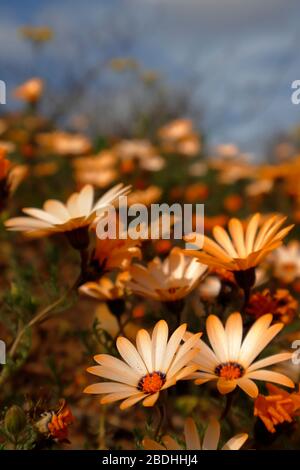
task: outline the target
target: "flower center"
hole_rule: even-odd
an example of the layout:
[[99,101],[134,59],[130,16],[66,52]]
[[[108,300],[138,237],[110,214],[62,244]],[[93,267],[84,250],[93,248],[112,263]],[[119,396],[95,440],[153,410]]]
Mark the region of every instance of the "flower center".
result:
[[149,374],[148,374],[142,378],[139,382],[138,387],[139,390],[144,392],[147,393],[155,393],[159,391],[162,387],[164,384],[166,380],[166,376],[164,373],[158,372],[153,372]]
[[217,366],[215,369],[215,373],[220,377],[224,378],[227,380],[232,380],[240,378],[244,373],[244,367],[239,364],[235,362],[227,362]]
[[170,287],[168,290],[169,293],[172,294],[176,294],[176,292],[181,288],[179,287]]

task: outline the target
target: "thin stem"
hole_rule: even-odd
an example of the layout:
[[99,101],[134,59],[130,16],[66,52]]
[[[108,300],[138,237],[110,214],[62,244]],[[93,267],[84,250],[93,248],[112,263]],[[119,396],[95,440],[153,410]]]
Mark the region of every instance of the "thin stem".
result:
[[244,314],[248,305],[251,293],[251,288],[244,288],[243,291],[244,295],[244,299],[242,307],[242,312],[240,312]]
[[[8,353],[9,358],[13,359],[17,351],[19,344],[28,328],[30,328],[35,325],[44,321],[45,321],[49,314],[59,305],[64,301],[73,290],[77,288],[80,283],[81,275],[76,281],[61,297],[51,304],[42,310],[23,327],[19,330],[15,339]],[[0,385],[2,384],[7,376],[7,368],[4,368],[0,376]]]
[[226,395],[226,402],[225,407],[220,418],[220,420],[224,420],[228,415],[229,411],[230,412],[233,402],[233,400],[236,395],[237,391],[235,390]]
[[166,417],[166,411],[165,404],[163,403],[159,403],[156,408],[156,409],[158,413],[158,420],[154,435],[154,439],[156,440],[159,436],[162,428],[164,424]]

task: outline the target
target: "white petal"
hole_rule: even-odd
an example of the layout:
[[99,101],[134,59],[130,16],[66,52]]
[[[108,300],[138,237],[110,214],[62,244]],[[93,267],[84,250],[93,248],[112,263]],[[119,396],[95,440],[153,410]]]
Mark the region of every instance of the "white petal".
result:
[[217,448],[220,436],[220,425],[218,421],[214,419],[211,419],[204,436],[204,438],[202,446],[202,450],[216,450]]
[[206,322],[206,327],[207,333],[210,343],[212,346],[214,351],[220,362],[220,363],[229,361],[228,352],[227,339],[224,328],[221,321],[217,316],[213,315],[209,315],[209,316]]
[[152,337],[152,362],[154,366],[154,371],[160,371],[164,360],[167,345],[168,337],[168,325],[164,320],[160,320],[155,326],[153,330]]
[[227,338],[228,347],[229,361],[237,361],[239,357],[239,354],[242,340],[243,328],[242,318],[240,313],[234,313],[229,316],[226,322],[225,329],[226,334]]
[[145,364],[147,368],[149,373],[155,371],[155,367],[153,366],[152,357],[152,344],[151,339],[149,333],[145,330],[143,329],[138,332],[136,339],[136,343],[137,349]]
[[198,431],[195,423],[193,419],[191,418],[187,418],[185,422],[184,428],[184,432],[187,450],[201,450],[201,445]]
[[136,349],[133,345],[128,339],[123,337],[118,337],[116,344],[117,348],[120,354],[130,367],[132,367],[135,371],[143,376],[147,374],[147,370],[145,365],[141,357],[138,353]]
[[171,336],[169,340],[166,348],[165,357],[162,364],[161,372],[162,372],[166,373],[168,370],[174,356],[177,350],[186,330],[186,324],[182,324],[177,328]]

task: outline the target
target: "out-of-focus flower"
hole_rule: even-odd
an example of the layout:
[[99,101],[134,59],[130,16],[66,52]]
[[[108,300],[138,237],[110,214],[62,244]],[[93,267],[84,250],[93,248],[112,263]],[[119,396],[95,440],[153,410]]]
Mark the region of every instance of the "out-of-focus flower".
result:
[[251,295],[251,296],[245,312],[258,318],[267,313],[272,313],[276,319],[280,321],[285,324],[291,323],[295,316],[298,308],[298,301],[290,294],[288,290],[284,289],[278,289],[272,294],[269,289],[265,289],[262,293],[258,292]]
[[153,157],[157,155],[157,151],[153,146],[148,140],[143,140],[134,139],[130,140],[123,140],[113,146],[112,150],[118,158],[125,160],[129,160],[133,159],[142,160],[147,159]]
[[279,323],[270,326],[273,316],[269,314],[260,317],[252,326],[242,342],[243,330],[242,318],[240,313],[233,313],[228,318],[224,329],[219,317],[210,314],[206,322],[206,330],[212,349],[199,339],[197,345],[199,352],[193,361],[198,365],[198,371],[192,375],[196,384],[202,384],[212,380],[217,382],[217,388],[222,395],[232,392],[238,386],[251,397],[255,398],[258,394],[258,388],[252,379],[278,383],[293,388],[294,384],[286,375],[263,368],[292,358],[292,353],[284,353],[276,354],[254,362],[253,361],[279,332],[284,325]]
[[52,29],[46,26],[26,26],[21,28],[20,29],[20,33],[24,38],[29,40],[36,44],[41,44],[46,42],[52,39],[53,37],[53,33]]
[[162,239],[161,240],[157,240],[154,244],[155,250],[157,254],[165,254],[169,253],[172,247],[172,244],[170,240]]
[[219,277],[211,275],[212,276],[207,276],[200,284],[198,289],[200,296],[200,298],[206,301],[211,301],[215,299],[219,294],[221,289],[221,281]]
[[[293,224],[280,230],[287,217],[277,215],[269,217],[260,225],[261,215],[259,214],[253,215],[244,228],[242,224],[239,220],[234,218],[230,220],[228,224],[229,234],[220,226],[213,227],[213,235],[216,241],[204,236],[204,241],[202,251],[190,250],[185,250],[186,254],[198,258],[200,262],[212,267],[221,267],[231,271],[243,271],[256,266],[264,259],[269,252],[281,245],[283,239],[292,228]],[[188,241],[197,244],[197,233],[187,236]]]
[[44,203],[43,210],[34,208],[24,208],[22,211],[30,217],[18,217],[10,219],[5,223],[8,230],[22,231],[27,235],[31,237],[40,237],[49,235],[60,232],[65,233],[73,246],[79,247],[88,243],[88,236],[85,230],[96,220],[106,213],[108,205],[112,204],[117,201],[119,197],[129,192],[130,188],[119,184],[108,191],[94,203],[94,190],[91,185],[87,185],[78,193],[74,193],[70,196],[65,204],[57,200],[48,200]]
[[162,194],[162,190],[161,188],[157,186],[152,185],[147,188],[143,190],[136,190],[131,193],[128,197],[128,206],[135,204],[142,204],[148,206],[159,201],[160,198]]
[[94,156],[87,156],[74,159],[72,163],[75,171],[75,180],[80,184],[92,184],[97,187],[104,188],[111,184],[118,177],[118,173],[116,169],[117,159],[115,155],[109,151],[105,150]]
[[221,144],[217,146],[215,150],[217,157],[218,158],[226,160],[227,159],[231,160],[239,157],[240,155],[240,150],[235,144],[229,143],[224,143],[226,144]]
[[114,71],[119,72],[123,72],[124,70],[131,69],[136,69],[138,68],[138,64],[133,58],[129,57],[116,57],[111,60],[109,65]]
[[115,300],[124,297],[125,288],[126,284],[130,278],[129,272],[125,271],[118,274],[115,281],[112,281],[109,277],[105,276],[101,277],[98,282],[89,282],[84,284],[79,288],[79,292],[88,296],[95,298],[100,301]]
[[161,141],[162,150],[168,153],[178,153],[189,157],[193,157],[199,153],[201,149],[201,143],[199,137],[194,130],[192,121],[188,119],[178,119],[169,123],[164,126],[159,130],[158,135]]
[[156,172],[160,171],[164,168],[166,163],[164,159],[160,156],[153,156],[153,157],[145,159],[140,161],[140,168],[147,171],[152,172]]
[[184,195],[186,202],[191,203],[197,203],[195,202],[206,200],[208,196],[209,192],[208,186],[206,184],[202,183],[194,183],[196,184],[189,185],[186,190]]
[[5,208],[7,200],[9,197],[16,189],[21,182],[26,176],[28,172],[27,166],[23,165],[13,165],[6,157],[6,153],[0,149],[0,208],[1,210]]
[[56,154],[62,156],[74,156],[82,155],[88,153],[91,149],[91,143],[89,139],[84,135],[80,134],[73,134],[61,131],[55,131],[48,133],[41,133],[36,136],[36,141],[41,148],[48,153]]
[[94,266],[97,265],[97,269],[100,272],[107,272],[116,269],[127,270],[134,258],[141,259],[142,256],[140,248],[141,240],[133,238],[123,225],[119,225],[119,221],[117,219],[116,224],[115,237],[111,237],[101,238],[97,237],[95,250],[92,262]]
[[173,121],[172,121],[167,124],[160,129],[158,133],[159,137],[163,140],[170,141],[178,141],[183,138],[191,134],[193,134],[194,130],[192,121],[188,119],[178,119]]
[[273,182],[270,180],[257,180],[259,181],[254,181],[247,185],[245,189],[245,194],[250,197],[255,197],[267,194],[272,190],[273,186]]
[[28,103],[36,103],[40,98],[43,92],[44,88],[44,81],[39,78],[32,78],[21,85],[14,90],[14,97]]
[[[228,216],[223,214],[219,214],[221,215],[213,216],[209,216],[205,215],[203,219],[204,229],[205,232],[211,232],[212,230],[216,225],[224,227],[226,224],[228,220]],[[200,224],[201,218],[199,222],[197,218],[198,217],[194,217],[193,221],[193,225],[195,226],[198,221]]]
[[285,422],[291,423],[294,417],[300,415],[300,386],[298,392],[290,393],[272,384],[266,384],[269,394],[268,396],[260,395],[256,398],[254,405],[254,415],[261,419],[267,429],[271,433],[276,433],[276,426]]
[[285,283],[288,284],[292,282],[300,276],[300,244],[297,240],[293,240],[286,245],[287,246],[282,246],[276,249],[270,256],[269,260],[272,264],[273,268],[273,274],[276,278]]
[[195,371],[196,367],[190,364],[198,351],[193,347],[201,335],[200,333],[191,336],[185,344],[180,345],[186,330],[186,323],[179,326],[168,340],[169,332],[168,325],[164,320],[160,320],[155,326],[151,338],[147,331],[143,329],[138,332],[136,339],[136,348],[126,337],[119,337],[116,344],[123,361],[112,356],[103,354],[93,357],[99,365],[88,368],[88,372],[112,381],[96,383],[87,387],[83,392],[94,394],[105,394],[100,403],[105,404],[124,399],[119,408],[125,409],[143,400],[143,406],[150,407],[155,404],[159,396],[160,391],[165,390]]
[[229,212],[234,213],[240,210],[243,205],[243,201],[241,197],[237,194],[232,194],[224,198],[223,204],[225,209]]
[[[214,419],[211,419],[207,427],[203,440],[202,445],[197,427],[194,420],[191,418],[187,418],[184,426],[185,448],[187,450],[217,450],[220,437],[220,425],[218,421]],[[167,435],[162,437],[162,445],[151,439],[145,438],[143,441],[143,447],[147,450],[182,450],[182,447],[170,436]],[[225,443],[221,450],[238,450],[241,448],[248,438],[248,434],[242,433],[234,436]]]
[[57,162],[51,162],[47,162],[39,163],[33,166],[31,170],[34,175],[38,177],[50,176],[55,174],[58,172],[59,168]]
[[35,425],[37,429],[40,433],[45,435],[46,437],[51,438],[60,442],[67,440],[68,436],[68,429],[70,425],[74,423],[74,418],[70,409],[63,399],[60,409],[58,411],[54,411],[44,412],[41,417],[36,423]]
[[14,143],[13,142],[0,140],[0,152],[2,152],[11,153],[15,151],[16,147]]
[[196,176],[199,177],[206,175],[208,170],[207,164],[204,162],[197,162],[190,165],[188,170],[190,175],[194,177]]
[[157,257],[147,264],[147,267],[135,264],[131,266],[130,271],[131,279],[127,286],[135,293],[144,297],[166,302],[171,302],[186,297],[199,283],[207,271],[207,266],[198,263],[196,259],[190,259],[185,257],[179,248],[175,247],[164,261]]

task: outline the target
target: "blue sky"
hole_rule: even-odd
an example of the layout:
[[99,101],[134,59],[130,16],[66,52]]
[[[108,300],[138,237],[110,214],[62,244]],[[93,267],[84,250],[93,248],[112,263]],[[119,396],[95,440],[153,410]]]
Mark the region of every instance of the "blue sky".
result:
[[[286,129],[300,121],[300,106],[292,105],[290,98],[292,81],[300,78],[300,32],[299,28],[300,4],[299,0],[253,0],[249,2],[242,0],[88,0],[1,0],[0,13],[0,78],[8,79],[7,70],[16,70],[15,74],[8,75],[10,82],[21,80],[37,70],[52,76],[59,67],[75,58],[74,38],[79,34],[82,38],[84,58],[88,60],[97,54],[97,48],[106,47],[105,36],[97,43],[87,39],[91,31],[101,34],[107,25],[107,19],[113,22],[114,27],[132,31],[133,38],[130,42],[130,54],[137,58],[146,68],[156,69],[167,82],[185,85],[191,83],[194,102],[203,110],[203,126],[211,143],[234,142],[240,145],[243,150],[260,155],[268,141],[275,133]],[[16,32],[18,27],[25,24],[46,24],[52,26],[56,34],[53,44],[46,49],[43,64],[35,64],[32,59],[31,50],[21,41]]]

